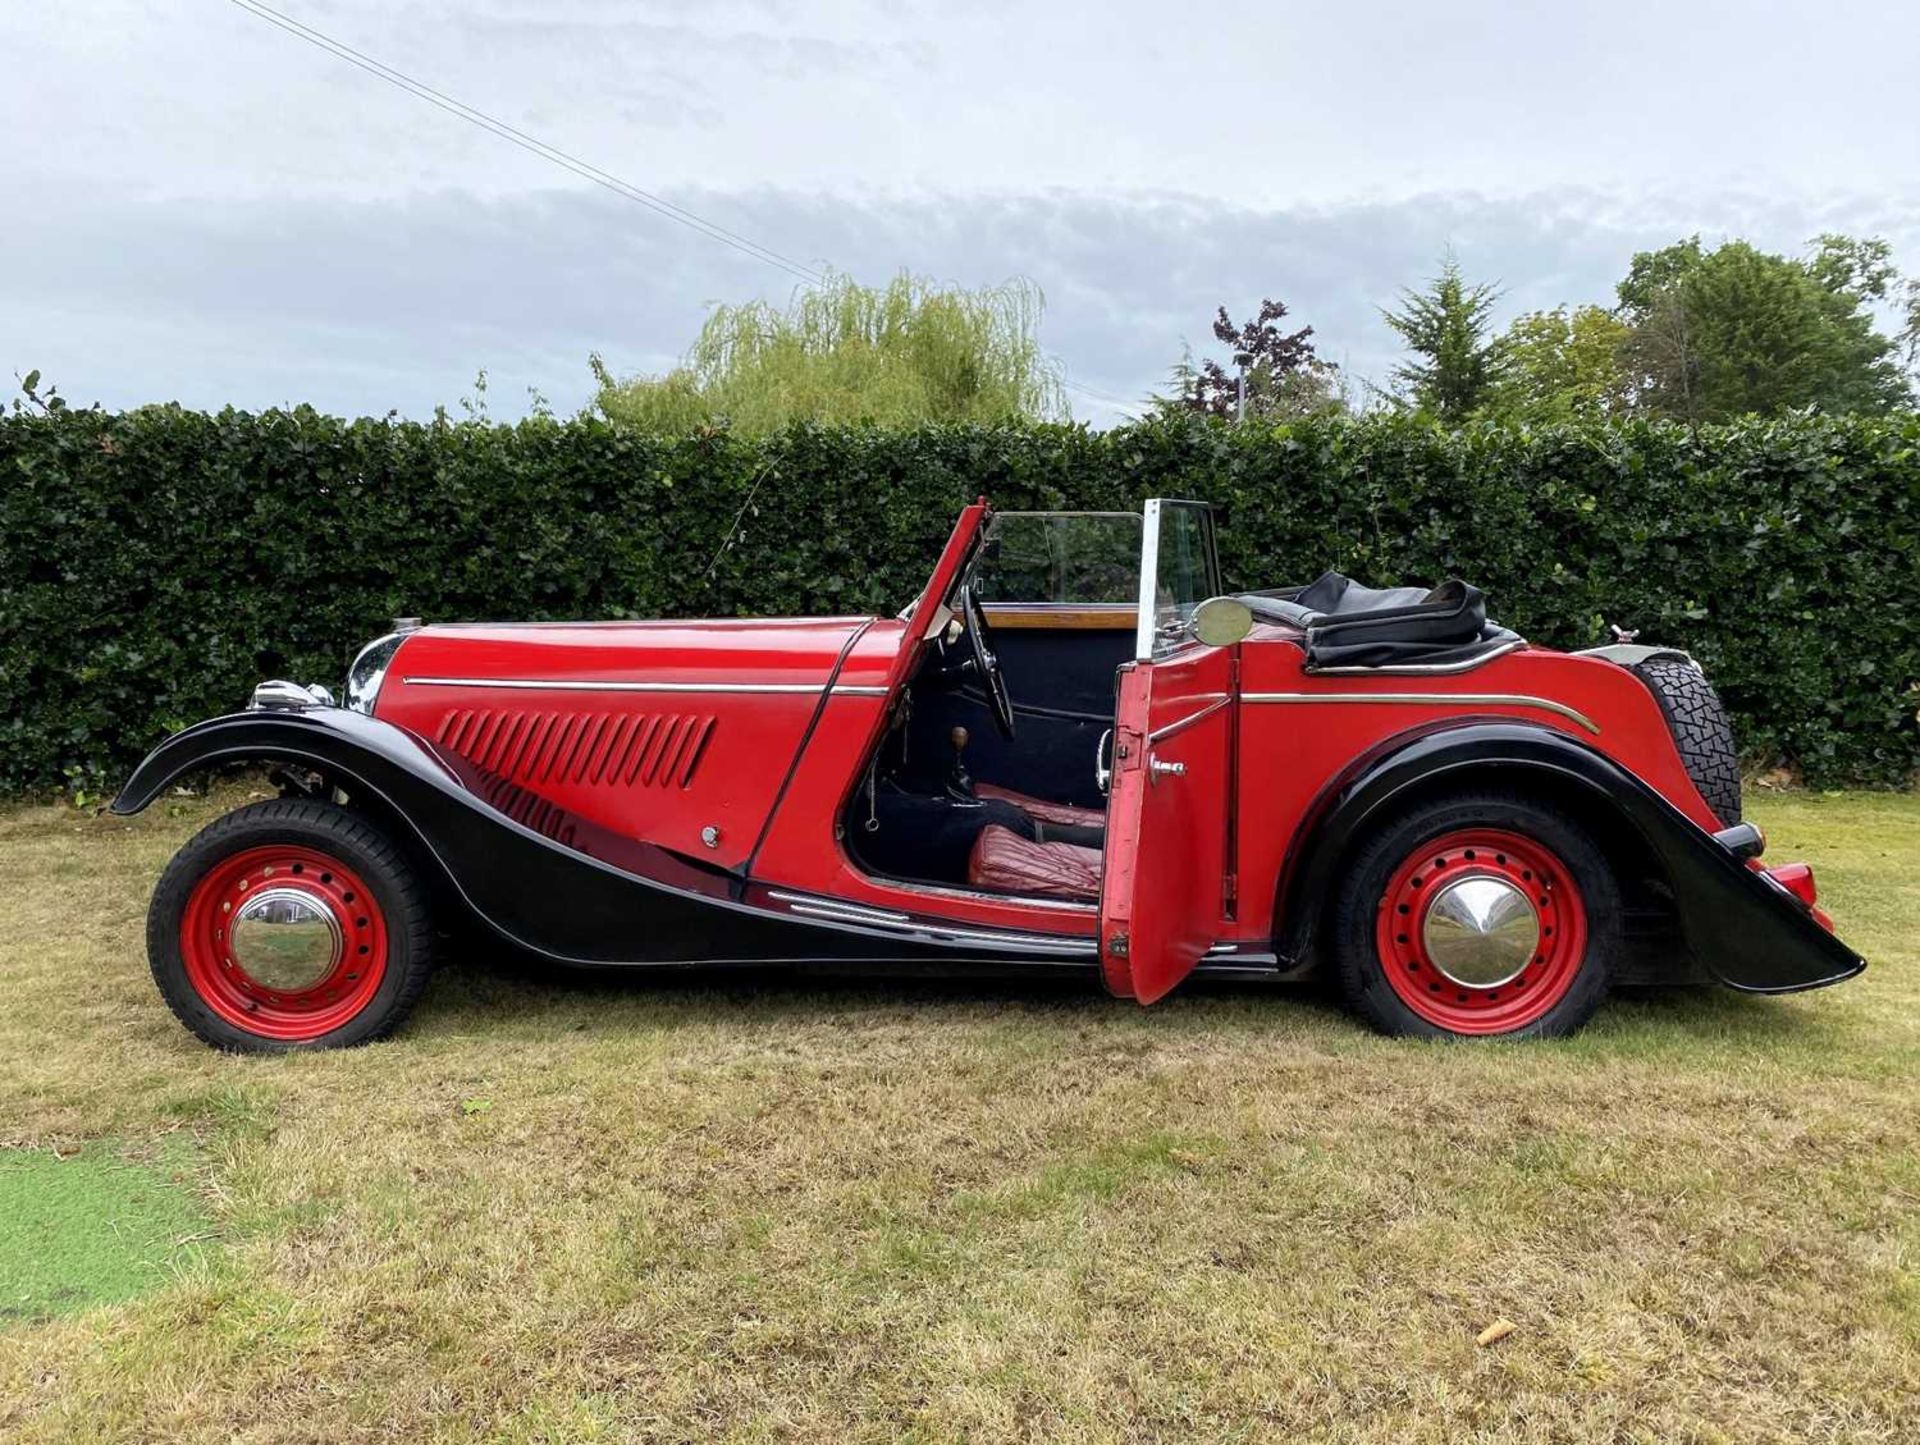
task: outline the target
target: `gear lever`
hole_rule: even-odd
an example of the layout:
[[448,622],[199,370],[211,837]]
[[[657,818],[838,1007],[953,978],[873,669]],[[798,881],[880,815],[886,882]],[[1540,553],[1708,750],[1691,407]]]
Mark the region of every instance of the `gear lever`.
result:
[[951,728],[950,739],[954,752],[953,763],[947,786],[948,795],[962,801],[975,801],[973,780],[967,770],[964,755],[970,736],[968,729],[962,725]]

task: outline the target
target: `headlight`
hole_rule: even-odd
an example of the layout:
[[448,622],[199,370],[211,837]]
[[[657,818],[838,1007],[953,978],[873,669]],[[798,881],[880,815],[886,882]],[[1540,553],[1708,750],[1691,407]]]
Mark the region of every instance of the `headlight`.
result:
[[396,632],[380,637],[363,648],[350,665],[346,686],[346,707],[371,715],[388,666],[408,633]]

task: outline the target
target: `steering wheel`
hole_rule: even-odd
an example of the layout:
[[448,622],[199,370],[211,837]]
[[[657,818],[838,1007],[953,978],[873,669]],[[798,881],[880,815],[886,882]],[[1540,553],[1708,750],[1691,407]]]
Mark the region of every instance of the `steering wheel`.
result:
[[965,620],[965,630],[975,667],[982,681],[996,728],[1004,739],[1011,741],[1015,736],[1015,718],[1009,692],[993,649],[984,612],[971,586],[962,586],[960,599]]

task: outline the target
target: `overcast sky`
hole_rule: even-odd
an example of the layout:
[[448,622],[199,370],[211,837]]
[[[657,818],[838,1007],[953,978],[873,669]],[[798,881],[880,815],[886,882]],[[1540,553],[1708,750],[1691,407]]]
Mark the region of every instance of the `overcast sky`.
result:
[[[1134,399],[1158,383],[1185,341],[1204,349],[1214,306],[1249,314],[1265,294],[1284,299],[1330,359],[1382,381],[1396,351],[1377,311],[1452,246],[1471,275],[1503,284],[1502,315],[1562,302],[1606,301],[1633,251],[1698,231],[1794,251],[1825,228],[1888,236],[1905,268],[1920,273],[1920,109],[1913,100],[1920,8],[1845,0],[1379,0],[1251,5],[753,0],[279,0],[273,7],[506,122],[799,260],[879,281],[901,268],[970,285],[1028,276],[1048,297],[1042,339],[1079,388]],[[75,402],[264,406],[304,400],[341,413],[424,415],[467,394],[484,366],[493,415],[520,414],[533,387],[564,413],[587,401],[591,350],[623,374],[671,365],[713,301],[787,297],[794,279],[578,179],[293,38],[226,0],[76,0],[10,8],[0,48],[0,375],[39,367]],[[1117,411],[1080,390],[1074,413],[1104,423]]]

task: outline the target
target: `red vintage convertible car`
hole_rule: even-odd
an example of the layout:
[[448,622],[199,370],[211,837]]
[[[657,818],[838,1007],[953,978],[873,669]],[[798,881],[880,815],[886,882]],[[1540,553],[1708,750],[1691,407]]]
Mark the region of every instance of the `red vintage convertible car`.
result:
[[983,970],[1010,965],[1096,973],[1114,994],[1152,1004],[1193,974],[1288,980],[1324,967],[1354,1010],[1386,1032],[1435,1036],[1558,1036],[1579,1027],[1614,984],[1712,980],[1750,992],[1786,992],[1838,982],[1865,966],[1831,931],[1805,866],[1762,867],[1760,832],[1741,820],[1731,741],[1714,693],[1686,655],[1623,641],[1571,655],[1532,645],[1490,621],[1473,587],[1371,591],[1330,572],[1308,587],[1223,596],[1208,507],[1150,500],[1139,514],[992,514],[984,501],[965,508],[920,597],[896,618],[397,626],[352,662],[341,707],[324,687],[262,683],[250,708],[176,733],[143,762],[112,806],[132,814],[183,776],[233,762],[269,765],[284,795],[222,816],[181,849],[156,885],[147,940],[163,997],[194,1034],[228,1049],[356,1044],[396,1028],[426,984],[439,923],[466,922],[535,956],[570,965],[823,962]]

